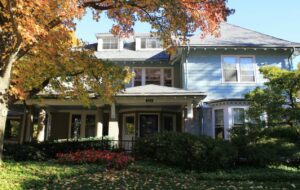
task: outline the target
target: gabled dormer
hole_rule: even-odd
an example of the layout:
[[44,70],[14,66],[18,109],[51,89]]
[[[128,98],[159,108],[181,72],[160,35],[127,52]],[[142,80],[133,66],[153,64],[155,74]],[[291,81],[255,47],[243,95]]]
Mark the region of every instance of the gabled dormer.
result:
[[161,40],[159,38],[151,36],[149,33],[140,33],[135,36],[135,48],[137,51],[140,50],[162,50],[163,48]]
[[113,34],[107,33],[99,33],[96,35],[98,44],[97,47],[97,51],[106,51],[119,50],[123,50],[124,45],[124,41],[120,37],[112,35]]

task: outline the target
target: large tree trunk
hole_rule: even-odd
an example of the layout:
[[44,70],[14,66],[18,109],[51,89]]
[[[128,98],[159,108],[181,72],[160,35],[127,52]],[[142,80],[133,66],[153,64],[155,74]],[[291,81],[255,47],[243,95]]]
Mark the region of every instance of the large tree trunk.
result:
[[9,87],[11,74],[12,66],[15,61],[16,61],[17,53],[16,53],[12,55],[8,61],[7,67],[5,69],[1,74],[0,77],[0,164],[2,160],[3,148],[4,138],[5,128],[7,117],[9,100],[8,99],[7,91]]

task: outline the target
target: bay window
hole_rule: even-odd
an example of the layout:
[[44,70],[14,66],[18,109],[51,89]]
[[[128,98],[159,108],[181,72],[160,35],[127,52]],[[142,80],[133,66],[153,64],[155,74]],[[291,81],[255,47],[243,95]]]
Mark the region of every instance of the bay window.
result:
[[226,82],[254,82],[256,81],[255,76],[255,63],[254,56],[233,56],[229,55],[231,56],[222,56],[222,63],[223,81]]
[[215,117],[215,138],[219,138],[224,139],[224,110],[222,109],[218,109],[214,111]]
[[236,127],[243,126],[245,122],[245,110],[242,108],[233,108],[233,127]]

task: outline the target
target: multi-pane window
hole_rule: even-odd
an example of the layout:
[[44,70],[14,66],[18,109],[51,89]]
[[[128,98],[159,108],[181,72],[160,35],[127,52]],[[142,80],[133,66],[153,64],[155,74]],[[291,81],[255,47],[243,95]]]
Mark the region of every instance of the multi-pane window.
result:
[[223,139],[224,137],[224,113],[223,109],[218,109],[214,111],[215,115],[215,138],[219,138]]
[[169,87],[173,86],[173,72],[172,68],[135,68],[133,69],[135,76],[132,82],[132,86],[139,86],[143,85],[152,84],[164,86],[169,86]]
[[141,38],[141,49],[149,49],[162,48],[162,45],[160,41],[158,40],[160,39],[154,38]]
[[135,73],[134,81],[133,85],[136,86],[141,86],[142,84],[142,69],[140,68],[134,68],[134,75]]
[[233,108],[233,125],[234,127],[243,126],[245,122],[245,110],[242,108]]
[[118,39],[116,38],[107,38],[103,39],[103,49],[118,49]]
[[151,84],[160,85],[161,83],[161,69],[157,68],[159,69],[153,68],[148,68],[146,69],[145,82],[146,86],[147,84]]
[[255,82],[255,70],[254,57],[252,56],[223,56],[222,59],[223,77],[223,81],[226,82]]

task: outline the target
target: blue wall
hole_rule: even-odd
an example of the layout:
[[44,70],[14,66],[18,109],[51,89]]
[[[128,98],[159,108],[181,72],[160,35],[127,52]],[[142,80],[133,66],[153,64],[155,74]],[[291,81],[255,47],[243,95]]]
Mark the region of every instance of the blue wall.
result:
[[255,50],[206,50],[202,50],[192,49],[187,53],[185,61],[183,63],[183,69],[185,80],[183,78],[183,87],[188,90],[192,90],[197,91],[204,92],[208,95],[205,101],[228,98],[243,98],[245,93],[249,92],[257,86],[262,86],[264,81],[262,75],[257,71],[258,80],[257,83],[240,83],[238,84],[222,83],[221,58],[222,55],[255,55],[256,62],[258,66],[269,65],[275,65],[284,68],[289,69],[290,65],[288,59],[290,54],[290,50],[276,50],[272,49],[268,50],[259,49]]

